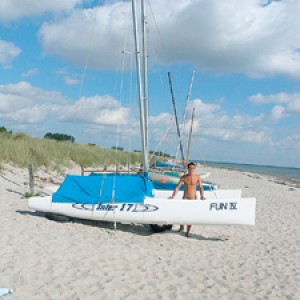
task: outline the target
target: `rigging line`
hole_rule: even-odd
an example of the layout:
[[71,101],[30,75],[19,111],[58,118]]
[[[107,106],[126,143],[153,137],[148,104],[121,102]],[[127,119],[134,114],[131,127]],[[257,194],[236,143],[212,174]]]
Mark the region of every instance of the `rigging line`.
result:
[[[147,3],[150,10],[151,14],[157,34],[163,52],[167,54],[167,56],[170,56],[170,51],[168,50],[169,48],[167,47],[165,42],[159,29],[158,23],[156,18],[152,7],[149,0],[146,0]],[[161,72],[159,70],[159,73],[160,79],[164,88],[164,91],[167,91],[166,84],[163,83],[166,82],[162,80]],[[154,51],[155,57],[158,57],[157,53],[153,47],[152,49],[153,53]],[[168,95],[165,93],[166,94],[165,99],[168,99]],[[176,83],[175,81],[175,85],[176,87]]]
[[164,52],[166,53],[168,52],[163,39],[162,40],[162,36],[158,26],[157,21],[154,14],[152,7],[149,0],[147,0],[147,2],[151,12],[151,14],[153,18],[156,29],[158,33],[158,36],[163,48]]
[[107,175],[103,174],[100,185],[99,194],[99,202],[98,202],[94,204],[92,204],[92,215],[94,214],[95,210],[96,209],[93,209],[101,203],[101,199],[103,194],[103,189],[104,181],[106,176]]
[[[168,53],[166,45],[162,37],[162,35],[159,29],[157,21],[155,17],[153,9],[149,1],[147,0],[147,3],[150,9],[152,17],[154,21],[155,27],[158,34],[159,39],[162,46],[164,52],[167,53]],[[163,83],[166,82],[162,80],[162,76],[160,71],[159,70],[160,83],[161,81],[163,88],[164,86],[163,91],[166,91],[167,89],[165,84]],[[180,146],[180,142],[179,142],[176,147],[175,159],[176,158],[177,158],[178,153],[179,149],[183,146]],[[158,57],[157,52],[154,50],[156,49],[152,49],[156,57]],[[169,98],[168,97],[166,93],[165,99]]]
[[[126,75],[126,83],[124,79],[125,77],[125,70],[134,70],[133,69],[133,62],[134,64],[133,56],[133,52],[125,51],[127,43],[128,45],[128,40],[127,35],[128,37],[129,26],[127,21],[126,24],[125,28],[127,28],[122,52],[124,57],[123,62],[122,75],[123,73],[122,81],[120,87],[120,92],[119,90],[120,95],[121,103],[125,105],[125,100],[124,86],[129,86],[130,88],[129,90],[128,88],[129,94],[128,108],[133,109],[134,107],[133,102],[134,104],[133,97],[133,72],[131,71],[128,79]],[[124,130],[121,138],[129,137],[125,139],[128,141],[127,162],[128,164],[131,159],[131,155],[130,150],[132,147],[132,135],[133,135],[131,130],[129,127],[129,134],[124,134]],[[126,67],[125,65],[125,61],[127,62],[126,56],[127,58],[129,54],[130,60],[129,58],[129,63]],[[120,125],[118,129],[119,135],[121,135]]]
[[[81,98],[83,91],[84,84],[88,67],[89,62],[91,53],[91,44],[92,38],[90,38],[88,41],[87,49],[87,53],[83,70],[82,77],[80,82],[79,95],[79,99]],[[97,9],[95,12],[94,19],[91,25],[91,28],[90,37],[93,37],[94,36],[97,22]],[[97,8],[101,0],[99,0],[97,4]]]
[[[121,132],[120,134],[121,122],[121,118],[118,118],[117,129],[117,136],[115,146],[115,167],[113,180],[112,193],[111,202],[114,204],[115,200],[116,180],[117,176],[119,162],[118,161],[118,155],[120,142],[120,138]],[[120,81],[120,87],[119,92],[120,104],[121,108],[123,103],[124,105],[124,97],[123,99],[124,91],[124,83],[125,63],[126,59],[125,52],[126,44],[128,43],[128,23],[127,20],[124,27],[127,28],[125,31],[123,43],[123,49],[122,54],[123,52],[122,59],[122,75]],[[115,78],[115,88],[116,90],[117,82],[117,75]],[[114,217],[115,215],[115,208],[113,208]],[[125,19],[128,20],[128,17]],[[129,11],[128,14],[129,16]]]
[[173,117],[171,117],[170,122],[168,126],[166,131],[160,140],[157,146],[151,156],[149,160],[150,162],[151,160],[155,154],[157,150],[165,139],[168,134],[169,131],[172,125],[173,121]]
[[[170,105],[168,100],[169,96],[167,93],[168,88],[166,83],[165,76],[163,76],[161,71],[159,68],[158,73],[158,75],[160,83],[162,87],[161,90],[163,94],[162,98],[164,102],[168,103],[168,105]],[[147,7],[149,7],[149,11],[151,12],[152,20],[154,20],[155,27],[159,37],[160,42],[161,40],[161,45],[163,45],[162,49],[167,49],[165,46],[165,44],[162,38],[162,36],[159,30],[156,19],[154,14],[153,9],[149,1],[147,1]],[[154,55],[154,57],[159,57],[155,48],[151,48],[152,51]],[[151,46],[151,43],[150,44]]]
[[[158,34],[159,39],[161,43],[163,50],[167,53],[165,44],[162,38],[162,36],[159,30],[155,16],[151,5],[149,1],[148,0],[146,1],[151,13],[153,21],[154,21],[155,27]],[[162,90],[164,94],[164,99],[168,99],[169,96],[168,95],[166,91],[168,90],[168,88],[165,80],[163,80],[162,72],[159,70],[158,69],[158,74],[162,88],[163,86]],[[155,48],[151,48],[154,54],[154,57],[158,57],[157,52]],[[164,101],[168,102],[167,100]],[[148,22],[149,24],[149,21]],[[149,43],[148,44],[149,46]]]
[[[184,109],[183,118],[183,122],[182,122],[180,127],[181,137],[181,143],[184,144],[185,136],[185,126],[186,116],[188,105],[190,99],[190,95],[192,90],[192,87],[195,75],[195,68],[192,73],[191,81],[190,82],[187,95],[186,98],[186,104]],[[179,139],[176,147],[176,151],[175,156],[177,160],[178,153],[180,149],[180,141]]]
[[192,75],[186,98],[186,103],[183,116],[183,123],[181,129],[182,135],[184,140],[185,128],[186,123],[185,125],[187,111],[188,109],[188,105],[190,101],[190,98],[193,84],[195,75],[195,68],[192,72]]

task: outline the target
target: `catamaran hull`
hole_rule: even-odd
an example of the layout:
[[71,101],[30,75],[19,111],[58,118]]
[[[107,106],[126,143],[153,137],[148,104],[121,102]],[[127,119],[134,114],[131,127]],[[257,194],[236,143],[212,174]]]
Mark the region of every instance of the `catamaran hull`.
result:
[[209,195],[205,201],[199,200],[184,200],[176,199],[172,200],[159,198],[146,198],[143,204],[137,203],[110,203],[88,204],[64,203],[53,203],[51,195],[48,197],[33,197],[28,200],[28,207],[34,210],[77,218],[96,220],[102,221],[121,222],[148,224],[189,224],[193,225],[200,224],[224,224],[255,225],[255,214],[256,202],[255,198],[243,198],[237,197],[217,198]]

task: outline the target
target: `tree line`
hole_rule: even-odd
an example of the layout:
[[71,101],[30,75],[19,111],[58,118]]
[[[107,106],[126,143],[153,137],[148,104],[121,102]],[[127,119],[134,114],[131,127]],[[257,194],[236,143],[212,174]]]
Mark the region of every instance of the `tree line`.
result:
[[51,139],[59,141],[68,141],[73,143],[75,142],[75,138],[72,136],[67,134],[59,133],[53,133],[49,132],[44,135],[45,140],[46,139]]
[[5,133],[12,134],[12,131],[8,131],[3,125],[1,128],[0,126],[0,133]]
[[[73,143],[75,142],[75,138],[72,136],[67,134],[59,133],[53,133],[49,132],[44,135],[45,140],[46,139],[51,139],[59,141],[69,141]],[[12,134],[12,130],[8,131],[6,127],[2,126],[0,128],[0,133]]]

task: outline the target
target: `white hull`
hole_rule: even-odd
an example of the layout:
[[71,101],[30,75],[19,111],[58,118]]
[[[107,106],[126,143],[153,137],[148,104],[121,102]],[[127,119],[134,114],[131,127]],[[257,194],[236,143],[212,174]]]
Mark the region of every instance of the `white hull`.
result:
[[166,194],[170,195],[170,191],[157,191],[156,189],[154,198],[146,198],[144,204],[132,203],[113,203],[97,204],[93,205],[89,204],[52,203],[52,197],[33,197],[28,200],[28,207],[34,210],[62,215],[78,218],[103,221],[140,223],[145,224],[227,224],[255,225],[255,212],[256,202],[255,198],[241,198],[240,190],[235,190],[208,192],[204,195],[208,198],[204,201],[200,200],[182,200],[180,192],[177,198],[172,200],[167,199]]

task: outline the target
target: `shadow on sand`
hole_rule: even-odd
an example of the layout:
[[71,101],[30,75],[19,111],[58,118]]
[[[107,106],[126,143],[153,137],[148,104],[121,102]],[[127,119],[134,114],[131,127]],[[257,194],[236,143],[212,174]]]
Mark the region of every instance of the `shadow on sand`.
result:
[[[114,222],[109,222],[93,220],[88,220],[76,218],[69,217],[60,215],[48,214],[48,213],[25,210],[17,210],[16,212],[22,215],[27,215],[35,217],[41,217],[51,221],[62,223],[72,223],[101,228],[109,230],[114,231]],[[116,223],[116,231],[128,232],[144,236],[148,236],[153,234],[148,224],[132,224]]]
[[190,235],[187,239],[193,239],[203,241],[221,242],[224,242],[228,240],[228,238],[222,237],[206,237],[201,235],[191,234]]
[[7,192],[12,193],[19,195],[23,197],[25,195],[21,192],[10,189],[6,189]]
[[27,215],[37,217],[43,217],[43,218],[45,217],[45,213],[41,212],[34,211],[24,210],[16,210],[16,212],[22,215]]
[[[138,224],[134,223],[130,224],[120,223],[116,223],[116,230],[123,232],[131,233],[143,236],[149,236],[153,234],[158,234],[162,235],[167,233],[171,233],[183,236],[185,238],[188,240],[192,239],[202,241],[225,242],[229,239],[226,237],[206,237],[201,235],[190,233],[190,235],[187,239],[185,232],[179,232],[176,230],[168,230],[164,232],[160,233],[154,233],[148,224]],[[40,217],[48,219],[48,220],[62,223],[66,223],[66,222],[79,224],[89,226],[96,227],[108,230],[111,232],[115,231],[113,222],[107,222],[103,221],[89,220],[74,218],[58,215],[49,214],[41,212],[22,210],[17,210],[16,212],[22,215],[27,215],[35,217]]]
[[184,237],[188,240],[192,239],[202,241],[207,241],[220,242],[224,242],[228,240],[228,237],[219,237],[221,236],[215,237],[206,237],[202,235],[192,233],[191,232],[187,238],[186,233],[187,232],[179,232],[178,230],[174,232]]

